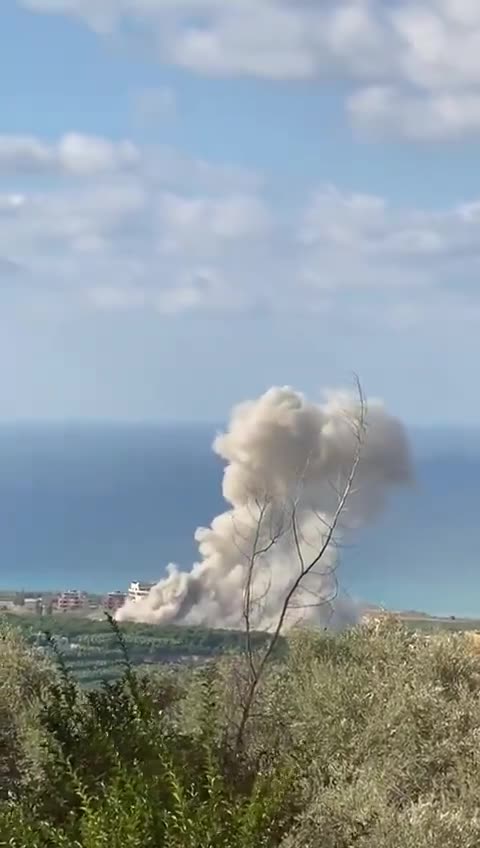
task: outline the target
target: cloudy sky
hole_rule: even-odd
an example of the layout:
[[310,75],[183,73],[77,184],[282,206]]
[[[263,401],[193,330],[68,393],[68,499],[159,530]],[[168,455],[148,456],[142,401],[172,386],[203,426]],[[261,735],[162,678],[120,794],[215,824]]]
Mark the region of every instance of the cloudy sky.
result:
[[235,401],[250,397],[274,383],[292,384],[312,395],[347,381],[358,371],[369,394],[380,396],[411,425],[480,424],[480,395],[477,389],[480,348],[480,4],[476,0],[78,0],[0,0],[0,418],[98,418],[221,419]]

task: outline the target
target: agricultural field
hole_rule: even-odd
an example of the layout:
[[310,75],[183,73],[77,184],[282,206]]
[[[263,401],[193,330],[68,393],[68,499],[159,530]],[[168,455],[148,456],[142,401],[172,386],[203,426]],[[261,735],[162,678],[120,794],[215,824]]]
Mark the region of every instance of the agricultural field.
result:
[[[48,633],[52,637],[67,666],[81,685],[88,687],[96,686],[102,681],[112,681],[120,676],[122,669],[122,652],[108,619],[94,620],[71,615],[29,616],[4,613],[2,619],[20,629],[29,645],[47,654],[51,649]],[[121,626],[132,665],[150,667],[169,665],[200,664],[215,656],[240,652],[244,644],[244,634],[238,631],[208,629],[193,627],[160,627],[156,625],[126,623]],[[263,634],[253,634],[258,646],[267,637]]]
[[[106,618],[97,620],[72,614],[46,616],[24,615],[5,612],[0,614],[1,619],[20,629],[28,644],[43,653],[51,652],[49,633],[65,663],[82,687],[95,687],[103,681],[113,681],[120,676],[122,669],[122,652],[115,634]],[[160,627],[154,624],[124,623],[121,627],[132,666],[148,669],[167,665],[172,667],[201,664],[216,656],[237,653],[243,649],[245,642],[245,635],[240,631],[174,626]],[[408,629],[431,634],[441,631],[456,632],[460,631],[471,632],[473,650],[480,652],[480,621],[472,619],[444,619],[412,614],[397,613],[395,617],[399,618]],[[267,639],[266,634],[256,633],[253,637],[255,644],[259,646]]]

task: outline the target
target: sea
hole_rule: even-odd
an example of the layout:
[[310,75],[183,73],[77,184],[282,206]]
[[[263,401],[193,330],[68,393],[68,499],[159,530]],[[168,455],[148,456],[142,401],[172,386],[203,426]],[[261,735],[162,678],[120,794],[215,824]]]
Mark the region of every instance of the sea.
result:
[[[29,424],[0,425],[0,589],[51,590],[78,588],[97,593],[126,588],[131,580],[158,581],[170,561],[187,570],[198,557],[194,535],[196,527],[208,525],[214,516],[226,508],[221,489],[223,466],[211,449],[216,430],[215,425],[87,424]],[[389,608],[426,611],[433,614],[480,617],[480,431],[427,430],[410,432],[416,476],[415,487],[392,496],[384,515],[370,527],[353,536],[342,550],[338,573],[342,590],[356,600]]]

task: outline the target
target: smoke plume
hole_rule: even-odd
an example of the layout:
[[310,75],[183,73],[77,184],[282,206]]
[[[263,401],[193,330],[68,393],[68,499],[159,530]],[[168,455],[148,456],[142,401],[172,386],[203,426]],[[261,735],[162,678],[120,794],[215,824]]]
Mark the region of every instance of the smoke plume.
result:
[[[314,561],[325,543],[359,447],[359,426],[364,408],[359,395],[342,392],[330,393],[322,405],[308,402],[303,395],[289,388],[272,388],[257,400],[234,407],[227,431],[216,438],[212,448],[226,462],[222,492],[231,509],[214,518],[210,527],[196,530],[200,558],[187,573],[170,563],[166,577],[156,584],[145,599],[127,602],[117,613],[118,619],[166,624],[171,623],[220,627],[242,627],[247,603],[253,628],[274,628],[286,596],[302,569]],[[401,423],[387,414],[381,402],[368,403],[365,431],[353,485],[335,531],[322,556],[292,594],[286,626],[300,621],[339,626],[357,616],[355,606],[337,590],[337,572],[342,540],[355,529],[372,520],[384,506],[389,489],[409,483],[412,478],[408,443]]]

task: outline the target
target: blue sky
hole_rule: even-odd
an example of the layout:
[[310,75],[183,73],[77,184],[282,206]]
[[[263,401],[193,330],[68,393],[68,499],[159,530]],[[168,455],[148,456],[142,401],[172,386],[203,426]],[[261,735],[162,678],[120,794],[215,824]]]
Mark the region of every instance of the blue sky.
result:
[[3,0],[0,42],[0,418],[102,418],[223,419],[231,405],[276,383],[289,383],[315,397],[358,372],[368,393],[381,397],[411,425],[480,425],[480,402],[476,389],[480,344],[480,152],[480,6],[476,0],[228,0]]

